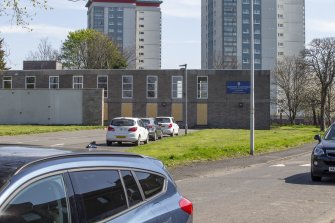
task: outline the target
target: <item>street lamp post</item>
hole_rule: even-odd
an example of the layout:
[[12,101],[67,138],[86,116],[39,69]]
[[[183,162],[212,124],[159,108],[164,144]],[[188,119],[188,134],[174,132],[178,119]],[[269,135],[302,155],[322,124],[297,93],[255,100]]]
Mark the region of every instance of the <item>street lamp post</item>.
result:
[[187,82],[188,84],[187,77],[187,64],[184,64],[179,66],[182,67],[185,71],[185,135],[187,135],[188,131],[188,97],[187,90],[188,92]]
[[251,62],[250,60],[251,67],[250,71],[251,75],[250,98],[250,155],[254,156],[254,139],[255,119],[255,112],[254,93],[254,4],[253,6],[254,0],[250,0],[250,25],[250,29],[251,41],[250,46]]

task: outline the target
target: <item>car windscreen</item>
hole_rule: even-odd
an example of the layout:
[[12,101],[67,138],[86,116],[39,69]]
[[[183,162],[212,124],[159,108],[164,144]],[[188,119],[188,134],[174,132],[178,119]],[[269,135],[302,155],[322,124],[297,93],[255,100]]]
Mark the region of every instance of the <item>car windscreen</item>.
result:
[[148,119],[141,119],[142,121],[145,125],[149,125],[150,124],[150,120]]
[[168,118],[156,118],[156,121],[159,123],[170,123],[170,119]]
[[329,130],[327,131],[324,139],[327,140],[335,140],[335,126],[331,126]]
[[135,125],[135,121],[130,119],[115,119],[111,121],[111,125],[114,126],[133,126]]

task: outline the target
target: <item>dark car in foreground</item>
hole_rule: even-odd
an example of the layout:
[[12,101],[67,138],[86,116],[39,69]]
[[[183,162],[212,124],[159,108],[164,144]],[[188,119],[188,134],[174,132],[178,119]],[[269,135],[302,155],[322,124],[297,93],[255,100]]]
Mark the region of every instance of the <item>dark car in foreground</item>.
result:
[[173,180],[160,161],[144,156],[125,153],[72,153],[60,150],[17,147],[0,147],[0,223],[85,223],[98,222],[121,223],[191,223],[193,208],[192,203],[180,195]]
[[322,177],[331,176],[335,176],[335,124],[332,124],[326,132],[323,138],[319,135],[317,135],[313,138],[318,141],[318,143],[313,150],[311,157],[311,177],[312,181],[321,181]]

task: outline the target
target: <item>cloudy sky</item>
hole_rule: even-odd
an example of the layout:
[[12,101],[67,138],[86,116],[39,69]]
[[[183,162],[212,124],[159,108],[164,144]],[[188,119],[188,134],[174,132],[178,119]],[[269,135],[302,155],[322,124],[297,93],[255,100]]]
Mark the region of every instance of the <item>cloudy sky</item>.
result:
[[[22,62],[27,56],[29,52],[35,50],[41,38],[48,37],[49,41],[53,44],[54,48],[60,48],[62,41],[64,41],[68,32],[79,29],[86,28],[86,14],[85,1],[75,2],[64,0],[48,0],[49,4],[54,8],[52,10],[44,11],[40,10],[29,24],[33,31],[29,31],[18,27],[11,23],[10,17],[0,16],[0,36],[5,39],[7,51],[9,52],[8,65],[14,69],[22,69]],[[201,0],[163,0],[162,9],[162,68],[176,69],[181,64],[187,63],[190,68],[200,68],[201,64],[201,21],[200,17],[201,11]],[[306,0],[306,43],[310,42],[313,38],[335,36],[335,14],[333,11],[335,4],[335,0]]]

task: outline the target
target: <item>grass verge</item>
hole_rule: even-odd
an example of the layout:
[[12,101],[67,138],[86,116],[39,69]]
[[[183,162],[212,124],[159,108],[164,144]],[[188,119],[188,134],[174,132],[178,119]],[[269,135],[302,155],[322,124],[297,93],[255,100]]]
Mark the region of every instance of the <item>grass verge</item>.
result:
[[[214,129],[204,130],[191,133],[186,136],[180,136],[172,138],[165,137],[160,143],[153,143],[139,147],[129,149],[129,152],[139,153],[157,158],[163,161],[165,165],[170,166],[184,165],[190,162],[216,160],[227,158],[246,156],[249,154],[249,140],[250,134],[249,130]],[[313,136],[319,133],[319,129],[311,126],[286,126],[282,127],[274,127],[270,130],[255,130],[255,153],[258,154],[283,150],[305,144],[314,141]]]
[[104,127],[100,126],[51,126],[31,125],[0,125],[0,136],[10,136],[19,135],[34,134],[52,132],[71,131],[86,130],[97,129],[101,129]]

